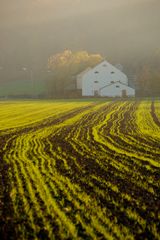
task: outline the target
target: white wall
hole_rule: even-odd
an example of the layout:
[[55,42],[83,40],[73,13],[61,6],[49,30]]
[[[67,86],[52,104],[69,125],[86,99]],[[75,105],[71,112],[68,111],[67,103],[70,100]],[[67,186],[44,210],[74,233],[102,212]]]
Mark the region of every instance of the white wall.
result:
[[99,90],[100,88],[105,86],[111,83],[112,82],[120,81],[125,84],[127,85],[128,84],[128,80],[126,75],[112,65],[106,61],[103,61],[103,62],[97,65],[97,66],[90,70],[82,76],[82,96],[94,96],[94,92]]
[[135,94],[135,89],[132,88],[128,86],[123,85],[125,84],[118,83],[114,83],[116,84],[113,84],[104,88],[101,90],[100,91],[100,96],[118,97],[122,97],[122,91],[125,90],[126,90],[126,95],[131,97],[132,95],[134,98]]
[[90,67],[88,68],[84,71],[77,75],[76,80],[77,89],[82,89],[82,81],[83,77],[91,68]]

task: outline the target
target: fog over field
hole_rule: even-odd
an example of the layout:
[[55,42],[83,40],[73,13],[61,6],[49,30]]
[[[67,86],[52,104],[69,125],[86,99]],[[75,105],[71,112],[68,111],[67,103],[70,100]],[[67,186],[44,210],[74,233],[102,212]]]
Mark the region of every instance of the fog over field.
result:
[[0,0],[0,240],[31,240],[35,239],[54,240],[79,240],[112,239],[121,240],[160,239],[160,0]]
[[1,34],[0,43],[0,65],[13,67],[20,64],[41,67],[46,63],[49,56],[67,48],[74,50],[86,50],[90,52],[94,52],[99,53],[111,61],[126,64],[126,62],[134,63],[136,61],[142,60],[153,54],[159,47],[160,32],[159,27],[160,17],[159,13],[160,7],[160,2],[156,0],[114,0],[110,1],[102,0],[57,0],[53,1],[49,0],[27,0],[29,1],[19,0],[9,1],[1,0],[0,17],[0,30]]

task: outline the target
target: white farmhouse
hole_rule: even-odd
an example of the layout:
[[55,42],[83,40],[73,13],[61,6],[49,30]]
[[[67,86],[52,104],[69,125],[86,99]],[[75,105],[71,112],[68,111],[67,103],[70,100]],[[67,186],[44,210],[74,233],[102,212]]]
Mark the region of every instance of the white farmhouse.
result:
[[77,87],[81,87],[82,91],[82,96],[101,96],[114,97],[135,96],[135,90],[132,88],[128,86],[128,79],[126,75],[119,69],[109,63],[105,60],[93,68],[91,69],[87,69],[87,71],[82,73],[77,76]]

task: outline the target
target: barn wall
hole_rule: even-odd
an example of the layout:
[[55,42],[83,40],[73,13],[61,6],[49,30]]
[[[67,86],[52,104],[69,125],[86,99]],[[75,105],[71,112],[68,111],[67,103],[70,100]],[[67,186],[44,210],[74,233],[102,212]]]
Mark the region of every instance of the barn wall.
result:
[[87,68],[86,70],[77,75],[76,80],[77,89],[80,90],[82,89],[82,84],[83,76],[92,68]]
[[104,61],[92,69],[86,72],[86,73],[79,77],[77,77],[77,83],[78,87],[81,87],[81,80],[82,82],[82,96],[94,96],[96,91],[97,93],[99,92],[98,90],[103,87],[114,82],[120,81],[121,82],[127,85],[128,84],[128,80],[127,76],[118,69],[112,65],[105,61]]
[[93,83],[92,79],[89,79],[89,77],[86,81],[85,79],[85,77],[82,82],[82,96],[94,96]]
[[[122,97],[122,90],[125,90],[126,91],[126,95],[129,96],[135,96],[135,91],[134,89],[119,83],[118,84],[114,84],[105,88],[100,91],[100,95],[102,96],[117,97]],[[115,86],[119,86],[118,88]]]
[[111,65],[111,64],[103,62],[104,63],[102,63],[89,71],[85,74],[83,75],[82,79],[92,79],[94,83],[94,81],[100,81],[98,82],[102,85],[99,87],[102,87],[106,85],[111,83],[111,81],[120,81],[125,84],[128,84],[128,79],[126,75],[118,69]]

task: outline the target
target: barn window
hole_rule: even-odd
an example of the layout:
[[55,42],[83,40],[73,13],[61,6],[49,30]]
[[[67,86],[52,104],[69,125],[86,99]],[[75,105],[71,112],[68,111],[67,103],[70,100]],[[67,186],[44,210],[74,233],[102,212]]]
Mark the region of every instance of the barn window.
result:
[[119,88],[121,86],[117,85],[116,84],[116,88]]
[[116,72],[112,71],[111,74],[114,74]]
[[94,83],[98,83],[98,81],[94,81]]
[[97,74],[100,72],[96,71],[93,73]]

